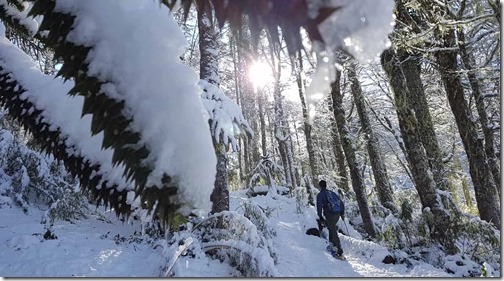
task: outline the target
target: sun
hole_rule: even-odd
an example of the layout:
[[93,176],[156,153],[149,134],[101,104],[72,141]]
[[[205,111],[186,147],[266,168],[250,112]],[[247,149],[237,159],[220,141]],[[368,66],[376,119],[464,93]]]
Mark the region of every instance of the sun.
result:
[[249,78],[252,83],[253,84],[255,89],[262,87],[269,83],[273,81],[272,72],[270,66],[264,62],[256,61],[250,66],[249,71]]

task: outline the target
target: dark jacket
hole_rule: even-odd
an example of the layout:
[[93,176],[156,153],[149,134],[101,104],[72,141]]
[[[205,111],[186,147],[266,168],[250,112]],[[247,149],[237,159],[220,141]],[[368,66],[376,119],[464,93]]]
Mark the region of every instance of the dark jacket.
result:
[[[328,193],[327,189],[323,188],[319,193],[317,196],[317,213],[319,217],[320,218],[324,218],[324,217],[328,211],[326,210],[328,210],[327,203],[328,205],[326,193],[327,191]],[[342,216],[344,216],[344,210],[345,210],[344,206],[344,202],[342,200],[342,211],[338,213]],[[322,215],[322,210],[324,215],[323,217]]]

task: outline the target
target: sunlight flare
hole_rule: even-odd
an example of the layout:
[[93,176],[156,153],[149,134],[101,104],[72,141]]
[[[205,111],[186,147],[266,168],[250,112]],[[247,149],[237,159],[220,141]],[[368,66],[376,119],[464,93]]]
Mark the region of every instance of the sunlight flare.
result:
[[273,82],[273,78],[271,69],[269,65],[265,63],[260,61],[256,61],[250,66],[249,71],[249,79],[253,84],[255,92],[260,87],[262,87],[271,82]]

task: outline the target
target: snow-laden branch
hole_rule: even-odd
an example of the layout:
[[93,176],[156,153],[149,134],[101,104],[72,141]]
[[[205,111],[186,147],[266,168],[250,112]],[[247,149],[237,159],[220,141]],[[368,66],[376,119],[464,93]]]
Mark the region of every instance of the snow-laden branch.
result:
[[25,128],[31,132],[46,152],[52,153],[56,158],[63,161],[66,167],[73,175],[77,175],[82,187],[100,200],[106,198],[105,204],[115,209],[117,213],[127,214],[131,210],[130,206],[131,202],[127,202],[127,192],[132,189],[132,184],[125,181],[122,176],[123,166],[111,166],[112,150],[101,150],[102,135],[91,136],[89,128],[91,121],[89,116],[80,117],[79,112],[83,102],[82,96],[73,98],[66,95],[73,85],[71,81],[64,82],[60,79],[41,73],[31,58],[3,37],[0,41],[0,89],[2,93],[0,97],[0,102],[8,108],[9,114],[21,122]]
[[[253,277],[276,277],[278,273],[272,259],[269,256],[267,252],[263,249],[259,247],[255,247],[243,241],[234,241],[223,240],[219,241],[216,241],[201,243],[202,250],[206,252],[219,249],[231,249],[237,251],[243,255],[247,256],[247,260],[249,260],[248,266],[254,267],[253,272],[258,275],[255,275]],[[251,277],[253,276],[246,276]]]
[[466,19],[456,20],[445,20],[441,19],[439,22],[439,24],[446,25],[463,25],[471,23],[478,21],[493,18],[491,19],[495,19],[495,14],[493,13],[487,14],[489,13],[485,14],[470,18]]
[[38,24],[32,17],[28,17],[28,7],[27,3],[16,2],[16,5],[11,4],[6,0],[0,0],[0,19],[6,24],[18,32],[27,36],[31,37],[35,35],[38,29]]
[[[245,277],[272,277],[277,276],[277,272],[274,259],[271,255],[268,243],[263,239],[269,239],[271,236],[266,237],[265,232],[259,232],[257,225],[252,222],[249,218],[234,211],[221,211],[223,212],[213,214],[193,227],[192,232],[193,236],[201,237],[201,249],[206,252],[217,249],[226,249],[231,256],[236,256],[232,252],[238,252],[240,266]],[[267,227],[267,222],[265,222],[263,227]]]
[[460,49],[457,47],[439,47],[423,48],[412,46],[408,46],[413,49],[421,52],[432,53],[440,52],[453,51],[457,51]]
[[235,101],[226,96],[217,86],[204,80],[200,80],[199,85],[202,89],[202,102],[208,113],[210,118],[210,126],[214,136],[215,142],[223,144],[226,146],[230,145],[235,152],[239,150],[238,143],[236,137],[243,135],[253,136],[253,132],[243,114],[241,108],[237,105]]
[[209,200],[214,181],[216,161],[207,122],[204,118],[197,75],[190,67],[181,64],[180,57],[187,43],[179,27],[166,7],[151,0],[37,0],[32,8],[30,14],[44,16],[38,32],[45,32],[44,43],[55,50],[55,57],[61,58],[64,62],[59,74],[66,79],[75,79],[75,86],[69,93],[84,96],[83,114],[92,113],[91,131],[95,134],[103,132],[103,146],[114,148],[113,163],[124,163],[127,175],[135,180],[137,195],[142,194],[148,189],[157,195],[144,198],[151,209],[158,205],[159,217],[168,221],[176,212],[186,215],[194,208],[209,209],[211,205]]

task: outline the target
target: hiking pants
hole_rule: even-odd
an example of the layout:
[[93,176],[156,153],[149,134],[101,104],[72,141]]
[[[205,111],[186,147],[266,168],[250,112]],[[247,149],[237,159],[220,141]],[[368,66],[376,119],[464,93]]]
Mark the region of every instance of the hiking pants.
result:
[[338,229],[337,225],[336,225],[340,217],[340,216],[339,212],[338,214],[325,214],[326,218],[326,222],[329,232],[329,240],[333,245],[333,246],[337,248],[338,254],[342,255],[343,251],[341,247],[340,240],[338,234]]

